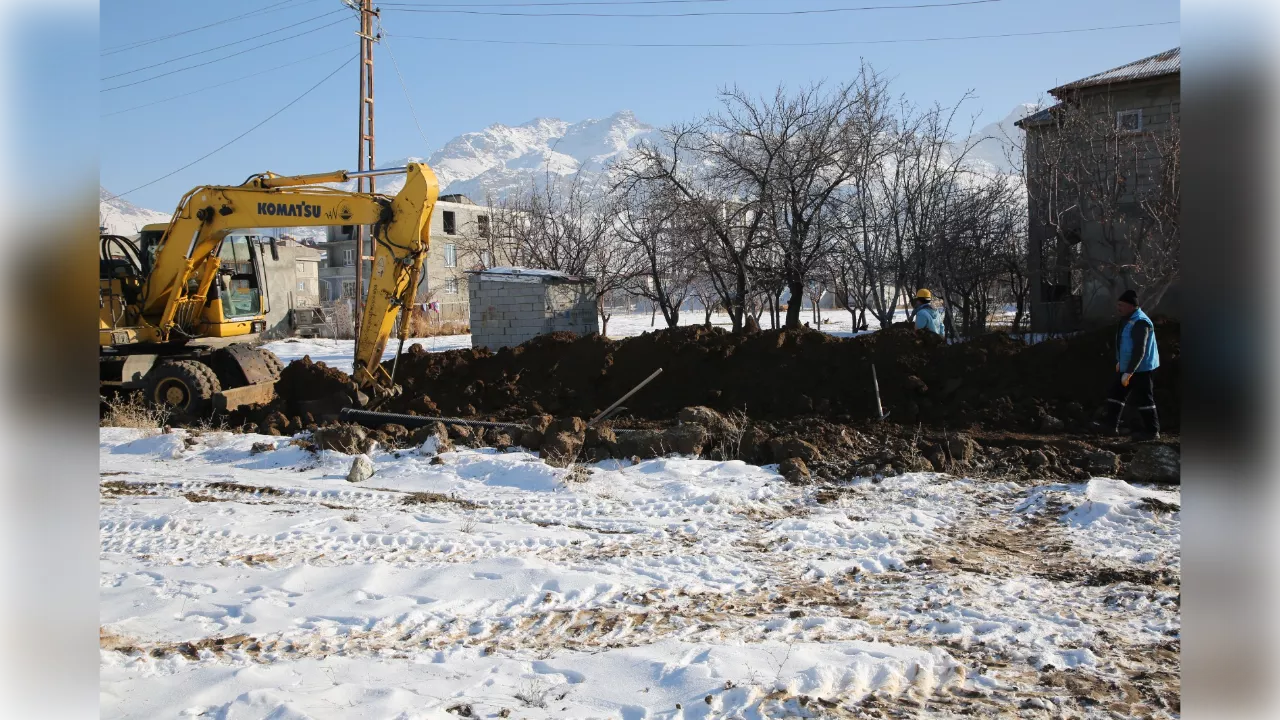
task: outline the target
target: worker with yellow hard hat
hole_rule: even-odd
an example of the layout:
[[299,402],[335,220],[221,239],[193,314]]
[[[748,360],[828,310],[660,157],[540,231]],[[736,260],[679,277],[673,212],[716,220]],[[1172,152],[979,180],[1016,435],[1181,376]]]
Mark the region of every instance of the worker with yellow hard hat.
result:
[[916,329],[928,330],[941,336],[945,335],[941,313],[932,305],[932,292],[927,289],[920,289],[916,294],[913,302],[916,311],[915,320]]

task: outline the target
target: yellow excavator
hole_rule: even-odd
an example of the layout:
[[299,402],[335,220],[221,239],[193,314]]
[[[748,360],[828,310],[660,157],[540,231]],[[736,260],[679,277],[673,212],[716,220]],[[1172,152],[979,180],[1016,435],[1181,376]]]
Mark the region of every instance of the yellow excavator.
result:
[[[411,308],[429,247],[429,222],[439,191],[438,180],[427,165],[411,163],[404,167],[361,172],[340,171],[300,176],[254,175],[239,186],[200,186],[184,195],[168,225],[147,226],[135,241],[119,235],[100,235],[100,373],[103,392],[142,391],[146,399],[192,416],[270,401],[283,363],[273,354],[244,342],[265,329],[259,248],[247,235],[256,229],[302,226],[371,225],[374,252],[366,299],[358,327],[352,376],[363,398],[383,396],[394,390],[394,379],[380,365],[398,313]],[[395,197],[338,190],[323,184],[397,173],[406,174],[405,185]],[[409,322],[401,322],[400,338],[402,346],[409,329]]]

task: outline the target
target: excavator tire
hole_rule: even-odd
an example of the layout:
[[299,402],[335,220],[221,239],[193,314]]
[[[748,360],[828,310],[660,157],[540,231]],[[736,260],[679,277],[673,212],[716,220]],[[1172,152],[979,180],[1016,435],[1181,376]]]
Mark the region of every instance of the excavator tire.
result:
[[221,391],[221,386],[212,368],[194,360],[161,361],[146,376],[146,398],[156,404],[169,406],[176,412],[194,416],[202,414],[209,410],[214,395]]
[[267,350],[261,349],[257,351],[262,354],[267,363],[271,367],[273,377],[278,379],[284,367],[283,361],[273,353]]

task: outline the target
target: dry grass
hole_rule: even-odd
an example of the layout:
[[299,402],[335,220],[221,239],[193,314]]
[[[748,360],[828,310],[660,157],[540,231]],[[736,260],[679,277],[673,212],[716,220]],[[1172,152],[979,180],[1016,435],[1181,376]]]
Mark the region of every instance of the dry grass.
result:
[[[427,312],[415,307],[410,313],[409,324],[409,337],[422,338],[467,334],[471,332],[469,324],[463,321],[441,321],[436,314]],[[340,302],[333,305],[333,319],[332,334],[335,339],[354,339],[354,321],[350,310],[346,303]]]
[[545,708],[547,704],[547,697],[550,692],[550,688],[545,680],[539,677],[524,680],[514,697],[527,707],[536,708]]
[[413,492],[406,496],[402,502],[406,505],[410,505],[444,503],[451,503],[465,509],[476,509],[480,506],[475,503],[452,494],[448,495],[442,493],[428,492]]
[[121,394],[111,398],[102,398],[108,410],[100,419],[100,427],[119,427],[146,430],[160,430],[169,422],[171,412],[168,407],[148,403],[140,391],[129,394]]
[[409,336],[414,337],[431,337],[467,334],[471,331],[468,323],[460,321],[443,321],[436,315],[418,308],[411,310],[409,322]]

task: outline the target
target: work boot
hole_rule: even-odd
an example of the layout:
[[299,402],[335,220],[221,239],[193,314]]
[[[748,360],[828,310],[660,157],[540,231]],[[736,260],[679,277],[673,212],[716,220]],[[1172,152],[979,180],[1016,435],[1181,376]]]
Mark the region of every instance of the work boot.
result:
[[1160,428],[1156,407],[1139,409],[1139,413],[1142,419],[1144,428],[1142,432],[1133,434],[1133,439],[1143,441],[1160,439]]
[[1089,422],[1090,430],[1100,435],[1109,436],[1114,436],[1118,434],[1118,431],[1116,427],[1105,422],[1095,421]]
[[1105,417],[1103,421],[1090,423],[1098,433],[1109,436],[1116,436],[1121,434],[1120,427],[1120,421],[1123,415],[1124,405],[1119,403],[1107,401],[1105,412]]

